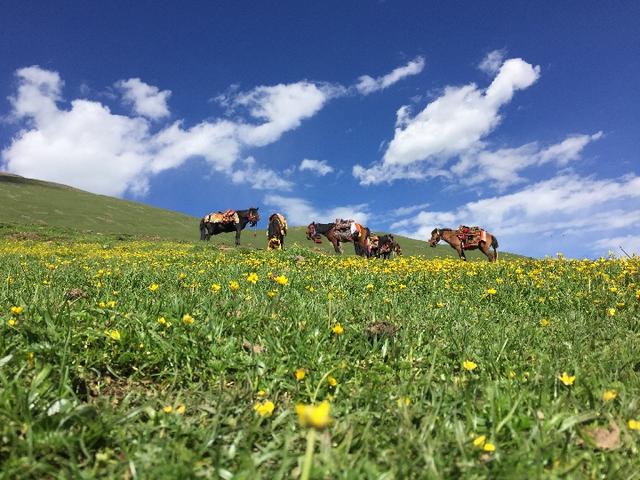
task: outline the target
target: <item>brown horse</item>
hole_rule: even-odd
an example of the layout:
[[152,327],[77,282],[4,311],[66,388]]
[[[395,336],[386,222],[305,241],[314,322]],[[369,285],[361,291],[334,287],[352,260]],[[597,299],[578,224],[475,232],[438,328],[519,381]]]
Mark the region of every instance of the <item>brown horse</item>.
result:
[[306,236],[308,240],[312,240],[316,243],[321,243],[321,235],[324,235],[332,244],[336,253],[343,254],[342,242],[349,242],[354,244],[355,253],[360,256],[370,257],[368,241],[370,235],[370,231],[367,227],[357,224],[361,233],[354,238],[349,230],[336,230],[336,223],[329,223],[325,224],[313,222],[307,226]]
[[[467,260],[464,251],[467,250],[480,249],[487,257],[490,262],[496,261],[498,258],[497,248],[499,247],[497,238],[488,232],[484,232],[484,238],[477,243],[471,244],[465,244],[461,238],[461,232],[458,230],[455,231],[449,228],[440,229],[436,228],[431,233],[431,237],[429,242],[431,247],[435,247],[440,240],[447,242],[451,247],[455,249],[462,260]],[[489,251],[492,246],[493,252]]]
[[269,222],[267,234],[268,239],[267,246],[268,250],[280,249],[284,250],[284,244],[285,236],[287,235],[288,227],[287,221],[283,215],[279,213],[273,213],[269,218]]

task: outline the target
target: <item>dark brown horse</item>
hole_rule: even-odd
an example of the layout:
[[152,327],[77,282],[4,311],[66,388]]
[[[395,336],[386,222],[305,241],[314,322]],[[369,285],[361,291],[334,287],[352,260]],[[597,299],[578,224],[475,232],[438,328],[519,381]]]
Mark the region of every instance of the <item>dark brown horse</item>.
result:
[[238,223],[232,222],[216,223],[205,221],[208,216],[201,219],[200,224],[200,240],[210,240],[211,236],[223,233],[236,232],[235,239],[235,245],[240,246],[240,239],[241,231],[249,224],[254,227],[259,220],[258,208],[251,207],[251,208],[244,210],[236,210],[235,212],[238,216]]
[[[465,235],[458,230],[453,230],[449,228],[440,229],[436,228],[431,233],[431,237],[429,242],[431,247],[435,247],[440,240],[447,242],[450,246],[456,250],[460,258],[466,261],[465,250],[469,250],[478,249],[485,254],[490,262],[496,261],[498,258],[497,248],[499,247],[497,238],[491,234],[485,231],[479,242],[475,243],[467,243],[462,240],[461,236]],[[493,247],[493,253],[489,250]]]
[[269,222],[267,234],[268,241],[267,246],[268,250],[280,249],[284,250],[284,240],[288,230],[287,222],[284,216],[279,213],[273,213],[269,218]]
[[360,256],[370,257],[368,241],[370,234],[370,230],[366,227],[358,224],[360,233],[354,236],[349,230],[336,230],[336,223],[330,223],[324,224],[314,222],[308,225],[306,235],[307,239],[318,243],[322,242],[320,237],[324,235],[332,244],[336,253],[343,254],[342,242],[350,242],[354,244],[355,253]]

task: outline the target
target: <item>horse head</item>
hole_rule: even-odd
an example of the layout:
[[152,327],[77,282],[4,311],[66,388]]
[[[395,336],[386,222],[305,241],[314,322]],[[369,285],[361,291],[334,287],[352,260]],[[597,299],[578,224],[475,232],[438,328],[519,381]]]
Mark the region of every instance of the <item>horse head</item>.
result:
[[441,238],[441,233],[439,229],[435,228],[431,233],[431,237],[429,241],[429,243],[431,247],[435,247],[442,237]]
[[253,227],[255,227],[259,220],[260,219],[258,211],[259,207],[250,207],[248,210],[247,217],[248,223]]
[[402,256],[403,254],[400,245],[396,242],[394,240],[394,247],[393,249],[398,256]]
[[320,235],[317,231],[315,222],[312,222],[312,223],[308,225],[306,233],[306,238],[315,242],[316,243],[322,243],[321,240]]

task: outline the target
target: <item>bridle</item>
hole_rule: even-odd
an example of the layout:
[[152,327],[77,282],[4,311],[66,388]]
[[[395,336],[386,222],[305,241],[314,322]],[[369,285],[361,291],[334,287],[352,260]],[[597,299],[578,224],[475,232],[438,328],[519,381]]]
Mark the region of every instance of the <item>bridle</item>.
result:
[[433,232],[432,234],[432,238],[430,241],[430,245],[431,247],[435,247],[437,244],[442,238],[442,234],[440,229],[436,228],[435,231],[436,237],[434,240],[433,236]]

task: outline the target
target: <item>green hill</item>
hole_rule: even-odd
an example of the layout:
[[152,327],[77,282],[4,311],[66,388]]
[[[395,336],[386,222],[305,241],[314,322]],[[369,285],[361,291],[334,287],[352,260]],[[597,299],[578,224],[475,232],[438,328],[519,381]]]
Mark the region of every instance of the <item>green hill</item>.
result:
[[[198,218],[184,214],[107,196],[94,194],[64,185],[0,173],[0,236],[5,237],[43,239],[58,238],[81,239],[85,240],[141,238],[199,243]],[[444,256],[455,256],[455,252],[445,244],[431,249],[426,242],[396,235],[405,255]],[[295,227],[290,229],[286,242],[287,247],[296,245],[321,252],[332,253],[334,249],[326,239],[319,245],[305,239],[305,227]],[[261,229],[248,228],[242,233],[241,242],[245,248],[266,248],[266,223],[267,213],[263,211],[263,216],[259,224]],[[214,245],[234,246],[234,233],[214,236],[210,243]],[[485,258],[481,253],[469,251],[468,258]],[[353,254],[353,246],[348,244],[343,247],[346,254]]]

